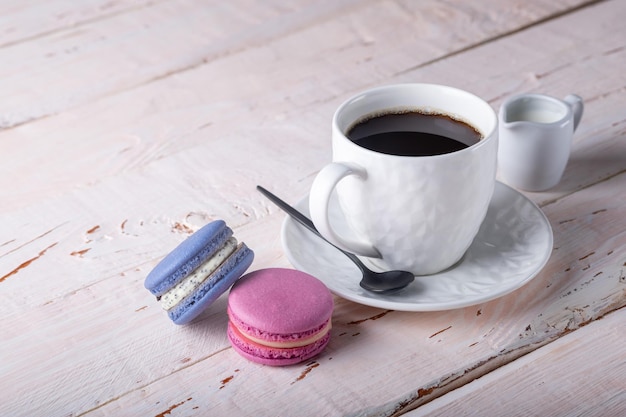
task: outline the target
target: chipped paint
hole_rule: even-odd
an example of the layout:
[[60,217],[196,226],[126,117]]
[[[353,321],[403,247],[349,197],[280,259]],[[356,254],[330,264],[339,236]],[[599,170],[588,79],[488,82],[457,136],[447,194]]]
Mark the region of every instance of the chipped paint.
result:
[[21,270],[27,267],[32,263],[40,258],[50,249],[58,244],[58,242],[55,242],[49,246],[38,253],[38,255],[24,262],[10,272],[1,277],[0,278],[0,282],[2,282],[9,277],[16,274]]
[[449,326],[435,333],[430,336],[429,335],[429,340],[430,339],[448,330],[452,328],[452,325]]
[[347,323],[349,325],[355,325],[360,324],[369,320],[376,320],[381,318],[394,310],[386,310],[386,311],[364,319],[352,321]]
[[312,370],[320,365],[318,362],[313,362],[308,364],[304,371],[296,378],[297,379],[290,384],[292,385],[296,383],[296,382],[300,381],[306,377]]
[[154,417],[163,417],[167,415],[170,415],[172,411],[185,403],[193,399],[190,396],[189,398],[173,405],[163,412],[159,414],[158,414]]

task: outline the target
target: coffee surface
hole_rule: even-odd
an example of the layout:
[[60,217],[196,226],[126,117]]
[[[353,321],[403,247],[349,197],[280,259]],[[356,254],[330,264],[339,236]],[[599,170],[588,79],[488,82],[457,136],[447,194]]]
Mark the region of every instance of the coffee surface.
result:
[[482,135],[472,126],[464,122],[443,114],[428,114],[417,111],[392,112],[372,116],[358,122],[347,131],[348,138],[360,146],[377,152],[394,155],[409,156],[427,156],[444,154],[454,152],[468,147],[480,141]]

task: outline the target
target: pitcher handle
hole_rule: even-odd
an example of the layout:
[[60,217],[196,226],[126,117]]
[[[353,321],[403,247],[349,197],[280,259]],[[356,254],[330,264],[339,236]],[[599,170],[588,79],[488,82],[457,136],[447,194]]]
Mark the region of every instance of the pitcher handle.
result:
[[583,99],[579,96],[575,94],[568,94],[563,100],[569,105],[572,110],[573,114],[573,123],[574,131],[576,130],[579,124],[583,114],[584,108]]

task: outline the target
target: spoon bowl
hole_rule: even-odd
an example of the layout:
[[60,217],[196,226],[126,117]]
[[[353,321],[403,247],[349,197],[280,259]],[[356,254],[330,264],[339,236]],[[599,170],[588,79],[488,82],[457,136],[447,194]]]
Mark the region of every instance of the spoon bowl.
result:
[[272,193],[261,186],[257,186],[257,190],[306,228],[339,250],[353,262],[354,262],[362,273],[362,278],[359,284],[363,288],[371,292],[380,293],[389,293],[397,291],[407,286],[414,281],[414,275],[410,272],[406,271],[394,270],[382,272],[376,272],[371,270],[364,265],[357,256],[341,249],[326,240],[318,231],[310,219]]

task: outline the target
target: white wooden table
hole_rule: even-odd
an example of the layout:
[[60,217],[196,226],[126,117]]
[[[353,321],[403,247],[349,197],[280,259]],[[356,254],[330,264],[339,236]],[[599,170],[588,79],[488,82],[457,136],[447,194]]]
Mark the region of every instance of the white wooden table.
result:
[[[70,0],[0,1],[0,270],[0,416],[236,416],[394,416],[505,415],[626,416],[626,120],[626,3],[622,0],[328,1]],[[252,268],[291,267],[281,246],[280,228],[285,216],[254,189],[260,183],[292,203],[305,196],[317,171],[330,160],[330,122],[334,109],[350,95],[369,87],[398,82],[444,83],[475,92],[497,109],[508,95],[538,91],[559,97],[575,92],[585,99],[586,109],[562,183],[547,193],[526,193],[546,214],[554,231],[554,249],[547,265],[530,283],[503,298],[464,309],[425,313],[386,311],[336,298],[331,344],[316,360],[292,367],[272,368],[249,363],[232,351],[226,337],[226,294],[189,327],[174,326],[142,284],[146,274],[163,256],[195,230],[214,218],[223,218],[257,254]]]

